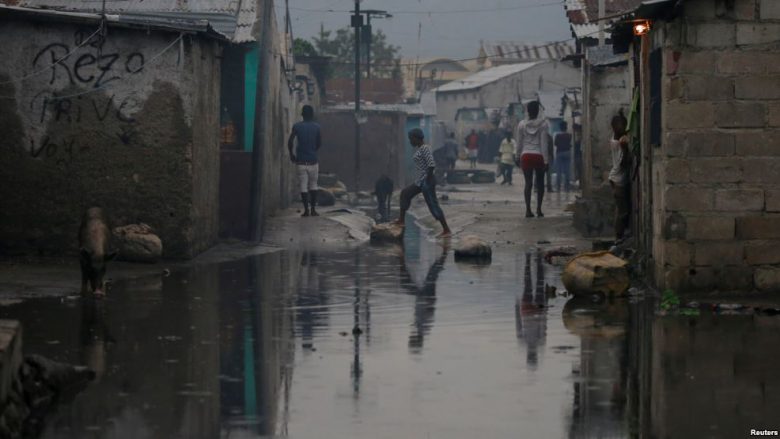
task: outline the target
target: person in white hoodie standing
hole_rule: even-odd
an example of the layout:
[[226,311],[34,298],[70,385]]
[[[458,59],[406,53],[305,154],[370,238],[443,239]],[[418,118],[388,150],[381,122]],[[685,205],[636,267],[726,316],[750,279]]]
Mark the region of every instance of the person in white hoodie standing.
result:
[[526,207],[526,218],[535,217],[530,207],[534,184],[537,190],[537,203],[536,216],[540,217],[544,216],[541,209],[545,188],[545,174],[549,167],[548,123],[545,118],[539,116],[540,105],[538,101],[532,101],[527,104],[527,111],[528,119],[522,121],[517,125],[516,133],[518,165],[522,170],[525,178],[525,187],[524,191]]

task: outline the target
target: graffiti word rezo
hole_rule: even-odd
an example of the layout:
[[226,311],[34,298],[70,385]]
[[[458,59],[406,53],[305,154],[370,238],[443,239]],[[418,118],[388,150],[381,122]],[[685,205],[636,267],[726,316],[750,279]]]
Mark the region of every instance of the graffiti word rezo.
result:
[[109,53],[97,51],[97,53],[74,53],[68,56],[71,51],[71,47],[62,43],[51,43],[37,53],[32,62],[33,69],[39,69],[49,67],[49,85],[55,84],[58,80],[63,79],[72,85],[82,84],[100,88],[112,81],[120,79],[122,74],[138,74],[143,70],[145,61],[144,55],[138,52],[134,52],[124,55],[117,53]]

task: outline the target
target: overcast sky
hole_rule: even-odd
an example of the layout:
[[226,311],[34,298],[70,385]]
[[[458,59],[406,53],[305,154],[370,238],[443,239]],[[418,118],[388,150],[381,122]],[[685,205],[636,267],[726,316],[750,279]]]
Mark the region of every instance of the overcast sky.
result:
[[[372,20],[372,24],[386,33],[390,42],[401,47],[403,56],[408,58],[439,56],[458,58],[474,57],[478,54],[480,40],[508,40],[532,43],[564,40],[571,37],[563,7],[563,1],[548,0],[362,0],[360,8],[386,10],[395,15],[389,20]],[[354,8],[354,0],[289,0],[294,37],[309,38],[319,33],[320,22],[328,29],[335,29],[349,25],[349,15],[346,11]],[[284,1],[277,0],[280,24],[283,24]],[[421,23],[422,31],[418,45],[418,29]],[[338,12],[319,12],[323,10],[333,10]],[[478,12],[452,12],[465,10]]]

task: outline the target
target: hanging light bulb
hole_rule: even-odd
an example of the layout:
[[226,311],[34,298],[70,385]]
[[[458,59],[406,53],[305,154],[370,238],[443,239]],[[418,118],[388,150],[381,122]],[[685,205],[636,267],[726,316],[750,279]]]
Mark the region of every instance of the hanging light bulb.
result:
[[633,27],[633,31],[634,35],[640,36],[649,33],[651,26],[649,20],[645,20],[640,22],[635,23]]

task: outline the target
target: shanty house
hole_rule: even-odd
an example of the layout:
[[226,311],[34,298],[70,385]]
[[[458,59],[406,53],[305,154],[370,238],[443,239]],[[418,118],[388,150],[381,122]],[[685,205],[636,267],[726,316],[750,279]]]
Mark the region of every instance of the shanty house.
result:
[[[254,164],[253,150],[284,138],[254,126],[262,117],[256,112],[258,95],[274,105],[265,117],[281,120],[280,131],[290,122],[290,94],[278,62],[270,63],[266,72],[259,71],[260,3],[213,0],[190,5],[176,1],[106,2],[106,11],[98,1],[17,0],[0,3],[0,54],[4,61],[0,69],[0,125],[4,134],[0,140],[0,197],[3,201],[0,219],[0,251],[58,253],[65,249],[76,249],[76,236],[82,211],[91,206],[102,206],[114,225],[142,222],[150,225],[162,238],[165,257],[191,257],[213,245],[219,234],[220,145],[248,152],[242,159]],[[256,210],[272,211],[284,202],[288,170],[280,152],[274,153],[263,147],[263,168],[250,165],[250,178],[273,180],[275,189],[251,205]],[[250,197],[251,180],[246,180],[234,197]],[[232,121],[232,130],[220,130],[228,119]],[[276,83],[261,94],[262,84]]]

